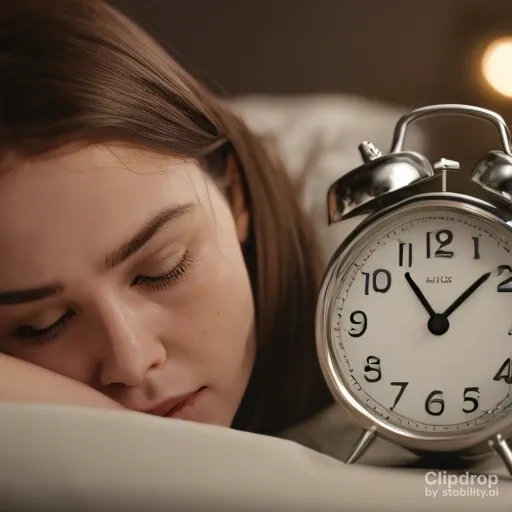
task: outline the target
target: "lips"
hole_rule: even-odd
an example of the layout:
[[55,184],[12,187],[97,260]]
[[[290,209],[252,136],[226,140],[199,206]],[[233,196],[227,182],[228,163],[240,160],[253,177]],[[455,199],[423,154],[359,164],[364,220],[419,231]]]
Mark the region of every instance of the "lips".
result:
[[150,409],[143,411],[148,414],[165,417],[172,417],[183,409],[192,406],[200,392],[206,388],[202,387],[192,392],[185,394],[169,398]]

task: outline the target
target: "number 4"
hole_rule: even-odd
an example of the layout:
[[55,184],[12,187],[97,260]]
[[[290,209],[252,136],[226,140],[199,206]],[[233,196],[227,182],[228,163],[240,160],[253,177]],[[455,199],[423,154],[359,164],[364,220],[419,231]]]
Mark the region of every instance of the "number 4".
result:
[[498,371],[493,378],[494,381],[499,381],[503,380],[507,384],[512,384],[512,358],[507,358],[502,365]]

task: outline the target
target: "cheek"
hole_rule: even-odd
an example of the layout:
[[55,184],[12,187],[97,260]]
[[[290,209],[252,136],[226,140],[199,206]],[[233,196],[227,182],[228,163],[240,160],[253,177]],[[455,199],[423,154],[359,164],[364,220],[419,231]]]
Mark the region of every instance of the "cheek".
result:
[[171,310],[174,321],[166,342],[169,346],[169,353],[173,350],[187,355],[186,360],[215,372],[242,364],[253,349],[254,307],[252,292],[249,278],[237,240],[225,239],[223,244],[217,239],[204,249],[196,264],[191,278],[182,284],[180,289],[174,298],[172,290],[168,295],[166,307]]

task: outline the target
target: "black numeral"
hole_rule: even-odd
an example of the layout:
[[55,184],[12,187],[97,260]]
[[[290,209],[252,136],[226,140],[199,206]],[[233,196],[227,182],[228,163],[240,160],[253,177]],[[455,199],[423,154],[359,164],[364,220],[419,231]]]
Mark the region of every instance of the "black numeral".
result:
[[[433,390],[428,396],[425,402],[425,409],[428,414],[435,416],[440,416],[444,412],[445,404],[442,398],[442,391],[438,390]],[[436,410],[433,410],[431,406],[436,405]]]
[[[449,230],[441,230],[435,233],[435,239],[439,245],[437,249],[434,254],[434,258],[452,258],[454,254],[453,251],[449,251],[444,249],[446,247],[453,241],[453,233]],[[426,255],[427,259],[431,258],[431,240],[432,232],[427,232],[426,237]]]
[[502,365],[498,371],[493,378],[494,381],[499,381],[504,380],[508,384],[512,384],[512,358],[507,358]]
[[371,274],[372,278],[370,280],[370,273],[365,272],[361,272],[365,279],[365,295],[369,295],[370,284],[374,292],[382,293],[386,293],[390,289],[392,280],[390,272],[386,270],[382,269],[377,269]]
[[366,332],[367,326],[367,315],[362,311],[358,310],[351,313],[350,318],[350,322],[355,325],[360,327],[351,327],[348,333],[350,336],[358,338],[362,336]]
[[[445,409],[445,402],[443,398],[443,392],[440,390],[434,390],[426,398],[424,406],[427,413],[433,416],[441,416]],[[463,394],[464,406],[463,404],[462,411],[469,414],[476,411],[479,407],[479,387],[465,387]],[[380,360],[373,356],[367,358],[367,364],[365,371],[374,371],[378,372],[378,376],[371,380],[365,377],[370,382],[374,382],[381,379]],[[390,382],[390,385],[400,387],[392,405],[389,410],[393,411],[401,399],[410,382],[396,382]],[[505,380],[509,378],[510,373],[512,366],[512,358],[505,362],[496,376],[494,380]]]
[[365,380],[369,382],[378,382],[382,377],[382,372],[380,366],[380,358],[373,356],[368,356],[366,360],[366,364],[364,368],[365,375],[364,376]]
[[474,246],[474,254],[473,259],[480,259],[479,244],[480,237],[472,237],[473,242]]
[[[462,408],[463,412],[467,413],[471,413],[477,410],[479,406],[479,400],[478,402],[479,394],[479,387],[467,387],[464,391],[464,403],[468,402],[472,405],[469,409],[464,407]],[[469,393],[476,393],[476,396],[468,396]]]
[[398,403],[406,389],[409,383],[410,382],[391,382],[390,384],[394,386],[399,386],[400,388],[393,404],[390,409],[390,411],[394,411],[393,410]]
[[[509,277],[498,284],[497,288],[497,292],[512,292],[512,277]],[[503,272],[507,271],[512,274],[512,268],[508,265],[500,265],[497,272],[499,277],[500,276],[504,273]]]
[[399,267],[405,266],[412,267],[412,260],[413,256],[412,251],[412,244],[404,242],[399,242]]

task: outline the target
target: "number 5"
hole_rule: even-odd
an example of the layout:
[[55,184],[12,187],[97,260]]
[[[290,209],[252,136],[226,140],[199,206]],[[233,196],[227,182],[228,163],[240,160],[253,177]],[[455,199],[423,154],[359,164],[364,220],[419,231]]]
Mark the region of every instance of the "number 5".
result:
[[[477,410],[479,406],[479,400],[478,402],[479,394],[479,387],[469,387],[464,389],[464,402],[468,402],[473,405],[472,406],[471,408],[467,409],[463,406],[463,412],[467,413],[471,413]],[[467,397],[468,393],[477,393],[476,397],[472,396],[468,396]]]

